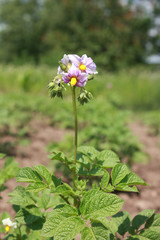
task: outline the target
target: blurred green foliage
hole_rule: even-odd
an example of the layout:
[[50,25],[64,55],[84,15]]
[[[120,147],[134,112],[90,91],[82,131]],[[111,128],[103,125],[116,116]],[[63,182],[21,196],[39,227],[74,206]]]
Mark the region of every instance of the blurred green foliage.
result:
[[[139,106],[139,110],[155,108],[155,102],[157,105],[160,94],[159,81],[159,71],[152,73],[152,80],[150,78],[151,70],[137,69],[125,70],[114,73],[109,73],[101,72],[91,81],[87,85],[87,89],[93,93],[95,100],[94,99],[82,107],[78,103],[79,133],[79,145],[90,144],[100,150],[106,149],[111,149],[118,153],[120,158],[130,162],[137,161],[145,162],[147,157],[143,152],[143,146],[132,133],[128,128],[127,123],[132,116],[131,112],[127,110]],[[56,69],[52,69],[46,66],[36,67],[28,65],[15,67],[11,65],[4,65],[0,67],[1,90],[0,101],[0,133],[7,129],[7,134],[15,136],[17,140],[16,144],[20,143],[26,139],[29,131],[29,121],[36,116],[40,114],[49,118],[52,125],[71,130],[73,127],[71,93],[69,87],[64,93],[64,97],[65,101],[57,99],[49,99],[47,86],[50,81],[56,74]],[[67,153],[71,153],[73,148],[73,138],[69,131],[64,140],[57,144],[52,142],[48,149],[57,148]],[[151,85],[153,93],[151,102],[148,102],[147,96],[151,94]],[[143,98],[139,91],[143,84]],[[157,91],[157,95],[153,94]],[[152,85],[152,81],[155,83]]]
[[126,6],[122,6],[118,0],[81,0],[77,1],[73,0],[40,0],[1,0],[0,7],[0,22],[1,26],[0,35],[0,62],[13,62],[19,64],[26,62],[45,63],[53,66],[62,56],[64,52],[67,53],[87,54],[93,57],[98,66],[101,66],[109,70],[114,70],[120,67],[143,62],[144,55],[147,48],[145,48],[148,37],[147,33],[150,26],[150,19],[142,17],[136,17],[134,13]]

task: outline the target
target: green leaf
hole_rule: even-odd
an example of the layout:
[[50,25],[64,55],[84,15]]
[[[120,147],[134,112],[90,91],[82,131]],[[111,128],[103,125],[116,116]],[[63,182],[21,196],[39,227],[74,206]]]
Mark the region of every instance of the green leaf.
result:
[[129,231],[130,226],[131,218],[128,212],[124,211],[122,211],[116,214],[117,215],[112,216],[111,220],[111,224],[114,223],[118,226],[118,233],[123,236],[127,231]]
[[126,165],[121,163],[117,164],[116,164],[112,170],[111,175],[112,183],[114,186],[118,184],[126,175],[128,173],[128,169]]
[[38,192],[42,191],[43,190],[48,187],[44,182],[36,182],[38,183],[30,184],[28,185],[26,189],[27,191]]
[[107,217],[112,215],[116,213],[120,210],[122,206],[124,201],[120,198],[114,194],[111,194],[105,193],[99,190],[90,190],[85,194],[83,198],[80,206],[80,210],[83,216],[86,216],[86,218],[90,218],[96,215],[97,216],[98,214],[102,216],[106,216]]
[[91,228],[89,227],[85,227],[82,232],[81,235],[81,240],[97,240],[95,235]]
[[92,176],[103,176],[104,174],[104,170],[100,167],[95,166],[97,165],[93,165],[92,169],[89,171],[89,175]]
[[106,171],[104,175],[101,180],[100,185],[101,188],[103,189],[107,187],[110,177],[108,172]]
[[87,156],[83,155],[81,155],[81,154],[77,156],[77,163],[82,167],[87,168],[85,169],[89,170],[92,163],[88,157],[88,154]]
[[9,157],[5,159],[4,170],[2,173],[0,181],[0,185],[1,184],[3,180],[4,182],[8,179],[13,177],[17,174],[18,170],[18,163],[16,161],[15,162],[13,158]]
[[148,209],[144,210],[134,217],[132,221],[132,228],[135,229],[139,229],[139,227],[143,224],[153,215],[155,211],[151,209]]
[[9,179],[12,178],[17,174],[18,170],[18,163],[13,160],[13,158],[6,158],[5,161],[4,167],[4,171],[0,170],[0,185],[4,184],[8,178]]
[[114,240],[115,238],[111,232],[110,234],[110,232],[103,224],[99,223],[92,223],[92,228],[91,228],[95,236],[95,239],[98,240]]
[[77,151],[87,156],[94,161],[97,156],[99,152],[93,147],[89,146],[81,146],[79,147],[78,147]]
[[102,151],[98,154],[97,159],[98,157],[98,162],[96,163],[102,167],[107,168],[111,168],[115,166],[115,164],[116,164],[120,161],[118,157],[113,151],[109,150],[106,150]]
[[75,216],[67,218],[64,222],[61,222],[59,226],[57,228],[54,236],[55,240],[71,240],[77,236],[83,229],[85,226],[85,224],[84,219],[83,221],[80,217],[76,217]]
[[109,231],[115,235],[118,229],[118,227],[116,223],[112,221],[110,221],[105,217],[101,216],[97,215],[99,216],[93,216],[95,217],[91,218],[91,222],[93,223],[98,222],[104,225]]
[[58,205],[66,203],[60,196],[56,195],[52,196],[51,194],[50,199],[50,200],[47,206],[46,205],[46,209],[48,209],[52,207],[56,207]]
[[[30,206],[32,207],[29,207],[25,209],[23,208],[18,211],[15,217],[17,221],[21,223],[21,224],[25,224],[30,228],[36,230],[40,230],[42,227],[43,222],[44,224],[44,218],[43,220],[41,212],[37,207],[33,206]],[[37,222],[39,222],[39,226],[35,226],[37,225]]]
[[45,237],[54,237],[55,240],[71,240],[75,237],[82,231],[85,226],[85,224],[83,220],[79,217],[77,216],[73,216],[66,218],[64,215],[56,213],[53,217],[48,218],[43,227],[42,232],[42,236]]
[[59,214],[61,214],[65,216],[65,217],[76,216],[78,215],[77,209],[67,204],[61,204],[57,206],[49,213],[48,218],[54,217],[54,215]]
[[32,197],[29,192],[26,191],[24,187],[21,186],[17,186],[15,190],[11,193],[10,192],[9,196],[12,197],[9,201],[11,203],[17,205],[21,205],[21,207],[26,207],[26,206],[34,204],[34,202],[32,198]]
[[44,237],[53,237],[55,233],[56,229],[59,225],[62,222],[66,220],[66,217],[64,215],[60,214],[55,214],[53,217],[47,218],[46,222],[44,224],[42,230],[42,234],[40,234]]
[[69,161],[68,160],[64,153],[59,151],[53,151],[51,155],[49,156],[51,160],[57,160],[65,163]]
[[153,231],[149,229],[145,229],[147,230],[142,231],[142,233],[140,233],[140,237],[142,237],[142,239],[147,240],[160,240],[160,236],[158,232]]
[[16,163],[14,160],[15,159],[11,157],[7,157],[5,160],[4,167],[4,169],[8,167],[10,165]]
[[58,178],[52,174],[52,182],[53,182],[55,187],[59,186],[60,184],[61,186],[61,178]]
[[103,190],[103,191],[108,192],[113,192],[115,188],[113,187],[115,186],[113,186],[109,183],[107,187],[104,189]]
[[134,192],[138,192],[138,190],[136,186],[130,187],[128,185],[124,184],[118,184],[117,186],[116,184],[115,190],[121,191]]
[[157,232],[160,236],[160,226],[153,226],[149,228],[150,231],[155,232]]
[[73,194],[74,195],[73,189],[67,184],[65,183],[63,183],[63,185],[58,186],[54,192],[55,193],[65,195]]
[[143,179],[142,179],[136,174],[132,172],[131,172],[127,174],[124,179],[122,179],[121,183],[124,183],[130,186],[131,185],[147,185]]
[[1,153],[0,154],[0,159],[3,159],[6,155],[7,154]]
[[23,168],[19,170],[17,175],[16,176],[16,181],[19,182],[28,182],[33,183],[38,182],[42,182],[42,178],[41,177],[37,172],[33,170],[29,167],[24,167],[26,168]]
[[85,227],[82,232],[81,235],[81,240],[113,240],[115,239],[112,233],[111,234],[108,230],[103,224],[99,223],[94,223],[93,222],[92,227]]
[[155,227],[159,227],[160,229],[160,214],[156,214],[152,215],[152,217],[148,219],[145,226],[146,228]]
[[52,196],[51,197],[50,190],[48,189],[44,189],[46,190],[43,190],[39,199],[38,203],[38,207],[43,208],[46,210],[49,209],[47,207],[49,203]]
[[37,171],[39,175],[45,180],[48,185],[51,183],[51,175],[49,171],[45,166],[41,165],[35,165],[34,168],[36,171],[36,173]]

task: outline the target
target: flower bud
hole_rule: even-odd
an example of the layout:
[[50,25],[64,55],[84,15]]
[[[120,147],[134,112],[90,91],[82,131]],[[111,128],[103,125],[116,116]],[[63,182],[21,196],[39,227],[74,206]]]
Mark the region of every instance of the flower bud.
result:
[[63,82],[60,80],[62,80],[62,76],[61,75],[57,75],[52,82],[49,83],[48,87],[50,91],[50,97],[53,98],[56,96],[59,97],[63,98],[63,93],[62,93],[65,88]]
[[78,100],[80,103],[80,104],[84,105],[82,104],[86,103],[93,98],[92,94],[86,90],[85,89],[81,89],[81,91],[79,95]]
[[62,79],[62,76],[61,75],[57,75],[54,79],[53,81],[57,84],[60,84]]
[[48,86],[49,89],[53,89],[55,85],[53,81],[49,83]]
[[91,92],[87,92],[87,95],[88,99],[91,99],[89,100],[93,99],[93,94],[92,96]]
[[67,66],[60,61],[59,60],[59,64],[62,71],[66,72],[67,70]]
[[88,80],[89,81],[94,79],[94,74],[90,74],[92,75],[89,75]]

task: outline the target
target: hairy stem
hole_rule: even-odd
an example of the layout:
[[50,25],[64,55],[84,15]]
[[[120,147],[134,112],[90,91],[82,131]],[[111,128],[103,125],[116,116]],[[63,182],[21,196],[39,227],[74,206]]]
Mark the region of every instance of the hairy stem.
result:
[[75,188],[76,172],[76,166],[77,150],[78,134],[78,126],[77,113],[76,98],[76,88],[74,85],[72,88],[71,86],[72,92],[72,98],[73,104],[74,120],[75,129],[74,144],[74,160],[73,165],[74,163],[73,174],[73,180],[74,190]]

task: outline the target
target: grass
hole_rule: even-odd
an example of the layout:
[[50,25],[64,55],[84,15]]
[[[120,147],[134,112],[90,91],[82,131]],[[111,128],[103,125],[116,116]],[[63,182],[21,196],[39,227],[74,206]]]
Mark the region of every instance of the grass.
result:
[[114,92],[120,95],[120,100],[123,107],[124,108],[126,108],[131,109],[135,111],[139,110],[141,111],[146,110],[157,109],[159,108],[160,96],[160,85],[159,76],[160,72],[158,69],[154,71],[150,69],[148,70],[144,68],[136,68],[138,69],[125,70],[118,72],[120,73],[114,74],[110,74],[109,79],[108,77],[108,82],[110,82],[112,86],[110,92]]

